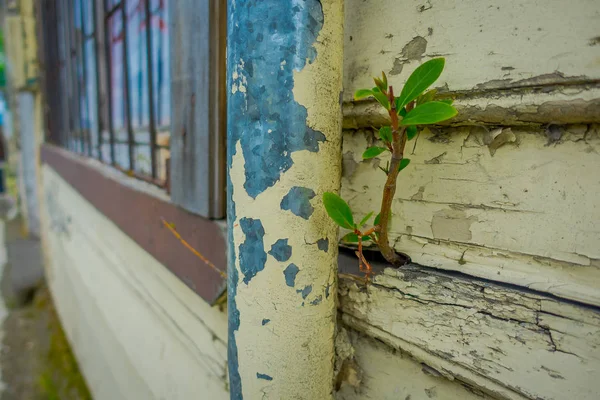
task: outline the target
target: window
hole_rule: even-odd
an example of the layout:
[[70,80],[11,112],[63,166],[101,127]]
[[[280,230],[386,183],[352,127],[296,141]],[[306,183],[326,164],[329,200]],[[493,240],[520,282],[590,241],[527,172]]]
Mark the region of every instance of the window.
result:
[[[49,140],[76,153],[95,158],[128,174],[170,189],[172,201],[185,209],[210,218],[224,218],[225,188],[225,62],[226,13],[225,0],[46,0],[41,8],[45,41],[59,51],[45,50],[46,77],[57,76],[60,85],[46,82],[46,99],[48,106],[47,126],[54,125]],[[176,26],[176,36],[169,33],[170,26]],[[61,116],[54,120],[51,115]]]
[[105,3],[104,18],[108,49],[106,62],[109,79],[109,97],[108,130],[103,132],[101,145],[103,157],[110,158],[111,163],[136,175],[149,177],[160,183],[166,182],[166,164],[169,156],[170,86],[168,68],[168,17],[167,0],[136,0],[118,1],[112,0]]
[[74,152],[101,160],[131,174],[163,186],[167,181],[166,166],[169,156],[170,102],[168,15],[167,0],[57,0],[58,45],[62,58],[60,76],[65,84],[66,103],[61,105],[67,109],[68,136],[55,135],[63,146]]

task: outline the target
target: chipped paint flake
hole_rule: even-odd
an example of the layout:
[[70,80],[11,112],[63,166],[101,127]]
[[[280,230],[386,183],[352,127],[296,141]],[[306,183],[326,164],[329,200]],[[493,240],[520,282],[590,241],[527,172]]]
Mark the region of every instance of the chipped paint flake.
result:
[[273,377],[269,376],[270,375],[260,373],[256,373],[257,380],[258,379],[266,380],[268,381],[272,381],[273,379]]
[[[334,293],[336,281],[332,276],[337,254],[337,245],[323,252],[316,244],[319,239],[337,237],[337,228],[327,216],[321,200],[323,191],[339,191],[341,134],[341,114],[340,110],[343,6],[341,0],[272,0],[257,2],[246,0],[228,2],[228,88],[232,85],[235,71],[237,91],[228,97],[228,157],[229,187],[228,218],[231,244],[230,267],[239,271],[232,310],[239,312],[239,326],[230,323],[230,347],[235,347],[238,367],[229,370],[239,375],[239,385],[231,390],[232,399],[251,398],[308,398],[331,399],[332,358],[335,315]],[[311,296],[312,288],[324,288],[328,283],[332,285],[330,297],[321,299],[319,306],[301,307],[318,298]],[[257,379],[255,374],[286,369],[286,374],[271,381],[266,392],[264,379]],[[293,263],[298,270],[290,288],[293,267],[289,269],[287,283],[284,269]],[[243,219],[261,221],[250,228],[241,224]],[[266,326],[262,325],[263,319],[270,319]]]
[[294,287],[295,285],[295,280],[297,275],[299,271],[299,268],[294,264],[289,264],[283,272],[285,277],[286,285],[290,287]]
[[287,195],[281,200],[281,209],[291,211],[295,215],[307,219],[312,215],[314,209],[310,202],[316,195],[312,189],[297,186],[291,188]]
[[240,270],[244,275],[243,282],[248,284],[252,278],[256,276],[256,274],[264,269],[267,256],[264,250],[263,238],[265,234],[261,221],[249,218],[242,218],[239,223],[242,230],[246,237],[244,242],[239,246],[240,260]]
[[292,247],[288,243],[288,239],[278,239],[272,246],[269,254],[274,257],[278,261],[283,262],[288,260],[292,254]]

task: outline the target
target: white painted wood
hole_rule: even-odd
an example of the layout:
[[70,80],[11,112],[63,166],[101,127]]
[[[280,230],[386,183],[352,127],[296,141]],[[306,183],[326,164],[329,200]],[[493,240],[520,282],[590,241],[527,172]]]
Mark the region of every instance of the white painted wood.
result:
[[[456,270],[476,276],[523,286],[591,304],[600,305],[600,234],[595,223],[600,219],[597,197],[600,180],[596,172],[600,167],[600,138],[598,126],[568,126],[559,143],[549,145],[546,132],[512,128],[516,140],[497,149],[493,156],[485,144],[486,128],[470,127],[435,131],[437,136],[427,129],[414,141],[408,142],[406,155],[412,162],[399,176],[396,196],[392,208],[393,215],[390,236],[397,250],[408,253],[416,263],[439,268]],[[342,197],[348,200],[356,215],[364,215],[373,210],[378,210],[385,176],[376,166],[385,164],[386,157],[363,163],[360,155],[373,139],[370,133],[360,130],[346,132],[344,138],[344,175],[342,181]]]
[[199,394],[212,399],[227,399],[226,366],[226,315],[207,304],[94,208],[49,167],[44,166],[44,209],[48,227],[45,238],[49,262],[49,281],[63,324],[94,395],[99,399],[183,399],[198,398]]
[[554,299],[490,284],[417,269],[397,270],[388,269],[364,290],[350,279],[340,280],[340,305],[345,323],[396,348],[406,352],[448,378],[460,381],[497,398],[508,399],[596,399],[600,389],[596,372],[600,367],[600,312],[596,309],[567,304]]
[[388,346],[378,341],[357,332],[350,332],[351,343],[355,350],[355,359],[360,368],[359,374],[361,381],[358,389],[344,383],[336,395],[337,400],[355,400],[366,399],[389,400],[416,400],[433,398],[437,400],[473,400],[492,399],[483,393],[473,392],[471,388],[467,388],[459,381],[451,381],[442,376],[438,372],[414,359],[406,353],[392,349]]
[[430,0],[411,0],[399,2],[394,0],[346,0],[344,64],[344,100],[349,101],[356,89],[374,86],[371,77],[383,70],[388,74],[391,81],[400,85],[421,62],[437,56],[443,56],[447,58],[446,71],[436,86],[448,86],[450,90],[476,90],[551,84],[566,81],[587,81],[600,79],[598,33],[597,27],[600,23],[600,4],[594,0],[575,0],[568,3],[562,0],[505,1],[479,0],[448,1]]

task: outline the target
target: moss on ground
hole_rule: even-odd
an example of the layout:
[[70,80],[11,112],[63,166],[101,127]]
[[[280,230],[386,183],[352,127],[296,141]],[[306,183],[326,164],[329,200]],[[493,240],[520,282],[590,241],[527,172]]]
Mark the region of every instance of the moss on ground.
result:
[[39,378],[39,382],[42,392],[46,395],[48,400],[72,399],[85,400],[91,400],[92,398],[90,394],[85,381],[79,370],[78,365],[62,327],[55,309],[52,303],[48,289],[45,287],[38,291],[34,303],[36,309],[42,312],[48,313],[48,324],[49,346],[44,364],[45,367]]

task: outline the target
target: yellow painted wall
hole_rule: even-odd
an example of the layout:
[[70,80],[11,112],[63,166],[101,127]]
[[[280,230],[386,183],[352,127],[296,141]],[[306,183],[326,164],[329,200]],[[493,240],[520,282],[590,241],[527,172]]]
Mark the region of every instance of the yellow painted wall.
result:
[[6,49],[8,69],[12,87],[18,90],[26,88],[36,83],[39,76],[39,62],[37,56],[38,49],[36,29],[35,8],[35,4],[33,0],[22,0],[18,2],[17,7],[9,7],[4,21],[5,35],[4,41]]
[[226,376],[226,351],[227,321],[225,313],[211,307],[115,226],[83,198],[49,166],[43,166],[43,227],[48,281],[64,328],[95,399],[186,399],[200,398],[213,399],[228,399]]

